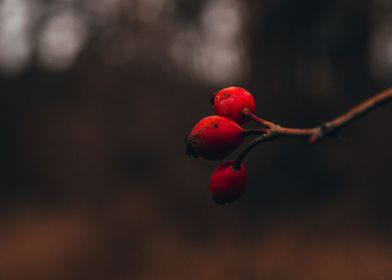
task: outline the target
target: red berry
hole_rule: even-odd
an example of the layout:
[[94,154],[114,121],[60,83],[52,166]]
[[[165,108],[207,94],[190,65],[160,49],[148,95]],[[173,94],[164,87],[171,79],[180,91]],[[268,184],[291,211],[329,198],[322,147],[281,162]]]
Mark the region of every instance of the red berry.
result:
[[235,150],[243,141],[243,129],[235,122],[228,118],[220,116],[208,116],[199,121],[194,127],[191,133],[187,138],[187,154],[190,154],[196,157],[200,156],[206,159],[217,160],[226,156]]
[[242,196],[246,189],[247,183],[247,174],[244,166],[242,163],[239,170],[236,170],[233,165],[235,161],[234,160],[226,161],[215,169],[211,175],[210,188],[215,202],[223,205],[228,202],[232,202],[236,200]]
[[243,110],[247,108],[251,113],[255,113],[256,106],[255,101],[252,94],[246,90],[240,87],[229,87],[221,90],[216,93],[213,99],[213,103],[216,115],[225,116],[235,121],[240,124],[245,124],[248,120],[243,114]]

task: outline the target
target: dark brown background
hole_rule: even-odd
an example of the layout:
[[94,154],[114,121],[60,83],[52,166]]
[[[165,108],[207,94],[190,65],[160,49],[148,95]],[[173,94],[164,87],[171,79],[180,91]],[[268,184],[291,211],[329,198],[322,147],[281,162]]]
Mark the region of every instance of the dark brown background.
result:
[[[246,160],[250,179],[248,193],[237,202],[222,208],[212,202],[208,188],[210,171],[219,163],[191,159],[184,155],[184,136],[200,118],[213,112],[208,101],[210,93],[225,86],[238,85],[245,87],[255,95],[260,116],[288,126],[312,126],[331,118],[392,83],[392,6],[390,1],[310,0],[265,0],[261,1],[209,0],[200,1],[182,0],[55,1],[3,0],[0,4],[0,60],[1,75],[0,84],[0,279],[162,279],[302,279],[392,279],[391,198],[392,106],[382,108],[342,131],[345,142],[329,140],[312,147],[299,140],[281,140],[259,146]],[[24,33],[11,27],[27,16],[20,11],[30,11]],[[30,52],[21,59],[16,54],[24,39]],[[72,54],[72,39],[80,43]],[[18,20],[8,26],[3,22]]]

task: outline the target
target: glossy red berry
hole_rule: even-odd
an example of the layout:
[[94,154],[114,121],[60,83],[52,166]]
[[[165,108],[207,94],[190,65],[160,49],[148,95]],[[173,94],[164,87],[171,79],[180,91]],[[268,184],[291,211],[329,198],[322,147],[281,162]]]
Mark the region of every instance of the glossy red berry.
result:
[[240,124],[244,124],[248,122],[248,120],[243,114],[243,110],[246,108],[250,110],[254,114],[256,107],[255,101],[252,94],[246,90],[240,87],[233,87],[235,86],[225,88],[217,92],[213,98],[213,102],[214,108],[216,114],[221,116],[225,116],[235,121]]
[[200,156],[206,159],[217,160],[226,156],[232,152],[242,143],[244,135],[243,134],[243,129],[235,122],[228,118],[220,116],[208,116],[199,121],[194,127],[191,133],[187,138],[187,154],[190,154],[196,157]]
[[236,170],[233,165],[235,161],[234,160],[230,160],[226,161],[215,169],[211,175],[210,188],[213,198],[216,203],[224,205],[225,203],[232,202],[238,199],[242,196],[246,189],[247,183],[247,174],[244,166],[242,163],[239,170]]

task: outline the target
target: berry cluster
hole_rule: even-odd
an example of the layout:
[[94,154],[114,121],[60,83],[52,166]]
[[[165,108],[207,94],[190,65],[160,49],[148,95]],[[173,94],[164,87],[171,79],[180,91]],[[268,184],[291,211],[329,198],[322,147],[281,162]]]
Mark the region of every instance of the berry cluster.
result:
[[[241,127],[241,125],[246,124],[249,119],[244,112],[254,113],[256,108],[255,102],[252,94],[243,88],[237,87],[228,87],[217,92],[212,98],[214,109],[216,115],[208,116],[199,121],[193,128],[186,141],[186,153],[195,157],[199,156],[208,160],[219,160],[230,154],[240,146],[246,136],[253,134],[248,130]],[[247,183],[247,174],[243,163],[232,160],[228,160],[216,168],[211,175],[210,188],[215,202],[223,205],[228,202],[233,202],[242,196],[246,189]]]
[[[240,87],[229,87],[221,90],[213,96],[212,101],[216,115],[205,117],[195,125],[186,142],[187,146],[186,153],[195,157],[199,156],[211,160],[218,160],[228,155],[240,146],[246,136],[259,134],[260,136],[250,142],[235,160],[226,161],[214,170],[211,177],[210,187],[215,203],[223,204],[237,200],[245,191],[247,183],[247,173],[242,162],[245,156],[252,148],[261,143],[273,140],[279,137],[298,137],[307,139],[309,143],[314,144],[328,137],[335,137],[338,130],[378,107],[392,101],[392,87],[386,89],[355,106],[345,113],[333,119],[318,126],[309,128],[292,128],[284,127],[259,117],[254,114],[256,108],[254,99],[251,93]],[[264,127],[259,129],[244,129],[240,126],[244,124],[250,119]]]

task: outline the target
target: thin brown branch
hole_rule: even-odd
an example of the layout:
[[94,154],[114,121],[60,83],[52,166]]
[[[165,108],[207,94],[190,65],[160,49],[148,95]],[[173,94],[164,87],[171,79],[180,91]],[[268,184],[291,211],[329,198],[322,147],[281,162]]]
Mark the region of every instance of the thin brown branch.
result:
[[382,105],[387,103],[392,102],[392,86],[375,95],[355,106],[345,113],[319,126],[311,128],[291,128],[283,127],[270,121],[261,118],[252,113],[248,110],[244,110],[244,115],[265,127],[262,135],[251,142],[248,145],[240,154],[237,158],[234,166],[238,168],[246,154],[254,147],[261,143],[275,139],[279,137],[300,137],[307,138],[310,143],[314,144],[336,133],[336,131],[344,127]]
[[239,170],[242,162],[244,158],[251,149],[259,144],[264,142],[271,141],[277,136],[270,132],[266,134],[264,134],[250,142],[246,147],[238,156],[235,161],[234,166],[233,164],[234,169]]
[[255,129],[244,129],[242,133],[244,137],[245,136],[260,135],[265,134],[269,132],[269,129],[265,128],[259,128]]
[[251,112],[248,108],[246,108],[243,110],[243,114],[247,117],[256,122],[266,127],[271,128],[276,125],[274,123],[261,118],[256,115],[252,113]]
[[319,133],[315,134],[310,140],[311,143],[315,143],[332,134],[337,130],[349,124],[373,110],[387,103],[392,101],[392,87],[386,89],[366,100],[351,109],[347,112],[327,122],[320,127],[319,128]]

